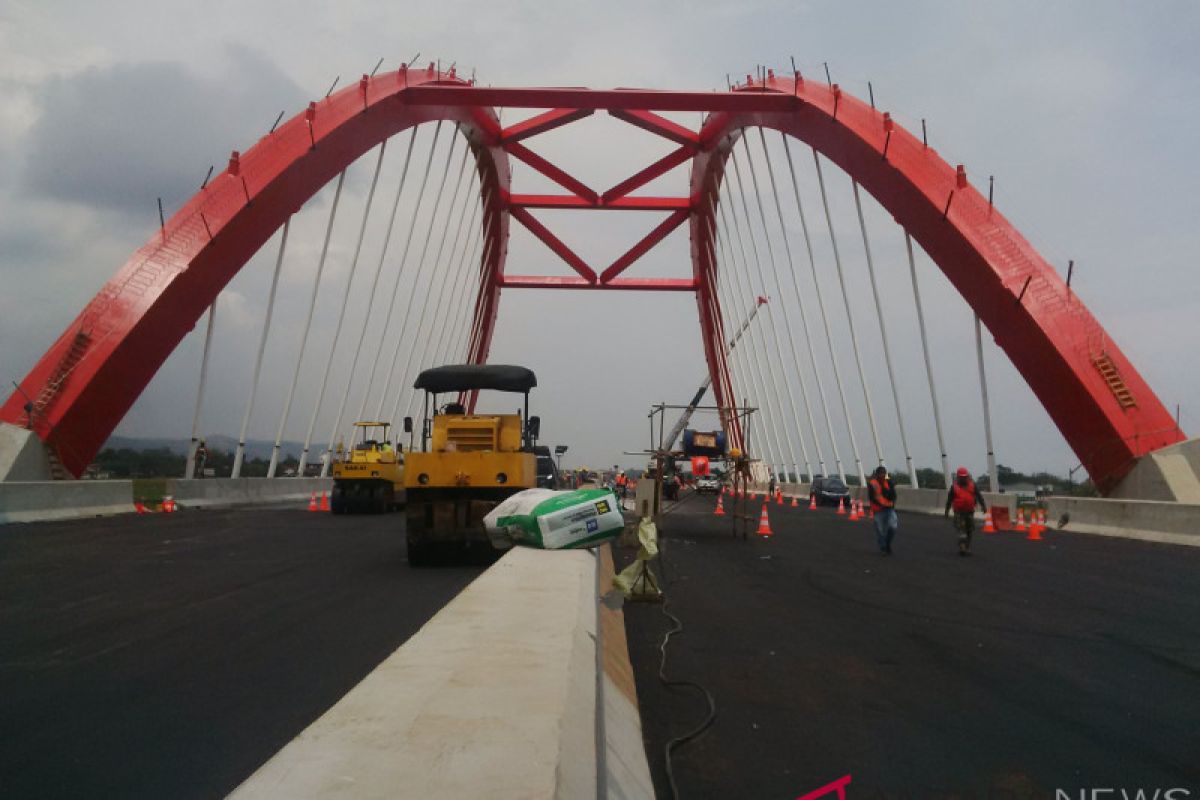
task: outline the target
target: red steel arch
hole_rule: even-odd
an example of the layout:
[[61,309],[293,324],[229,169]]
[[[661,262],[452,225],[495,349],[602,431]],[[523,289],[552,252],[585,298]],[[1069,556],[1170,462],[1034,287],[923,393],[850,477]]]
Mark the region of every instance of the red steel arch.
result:
[[[891,117],[832,85],[769,74],[765,80],[748,79],[736,92],[764,97],[786,95],[794,102],[790,109],[717,112],[708,117],[699,135],[700,147],[692,165],[692,196],[709,196],[718,190],[727,156],[744,128],[758,126],[776,129],[813,147],[857,181],[918,242],[974,310],[1035,393],[1102,493],[1111,491],[1141,455],[1185,439],[1173,417],[1098,322],[1057,273],[987,199],[969,184],[963,166],[952,167],[922,141],[892,121]],[[691,223],[698,269],[708,268],[711,227],[698,217]]]
[[[499,291],[495,276],[502,274],[508,220],[501,201],[508,193],[510,173],[506,152],[498,145],[500,125],[491,109],[453,105],[408,104],[405,95],[420,85],[468,86],[454,72],[429,69],[406,69],[369,78],[317,102],[271,132],[244,154],[233,153],[228,168],[197,193],[115,274],[45,354],[0,410],[0,420],[31,427],[72,475],[80,475],[159,368],[224,287],[292,213],[348,165],[387,138],[414,125],[440,119],[456,122],[474,151],[485,201],[484,226],[489,238],[477,307],[485,318],[493,317]],[[491,343],[490,324],[471,341],[471,359],[484,361]],[[32,401],[32,414],[24,409]]]
[[[1185,438],[1161,402],[1057,273],[957,170],[884,114],[832,86],[772,75],[727,92],[664,92],[631,89],[499,88],[474,86],[431,68],[368,78],[322,101],[263,139],[192,200],[111,280],[34,368],[20,389],[35,400],[32,426],[72,472],[79,474],[159,367],[227,282],[295,209],[343,168],[383,139],[413,124],[440,118],[459,122],[475,150],[485,198],[488,243],[470,348],[471,361],[486,361],[501,288],[695,291],[706,355],[719,405],[734,405],[716,291],[712,205],[728,152],[744,128],[757,125],[777,129],[816,148],[872,194],[921,245],[975,311],[1034,391],[1102,491],[1110,490],[1139,456]],[[677,150],[601,194],[521,145],[521,140],[590,115],[598,109],[676,143]],[[601,273],[590,267],[528,213],[533,208],[626,209],[671,212],[667,220]],[[529,228],[578,273],[573,277],[504,276],[504,260],[510,216]],[[636,280],[619,275],[685,219],[692,233],[692,278]],[[570,192],[566,195],[511,195],[507,154],[514,155]],[[632,197],[630,192],[689,159],[692,163],[690,194],[685,198]],[[711,111],[698,134],[656,115],[652,111]],[[493,106],[551,109],[502,131]],[[17,392],[0,410],[0,420],[23,424],[25,396]],[[742,442],[737,420],[726,419],[734,442]]]

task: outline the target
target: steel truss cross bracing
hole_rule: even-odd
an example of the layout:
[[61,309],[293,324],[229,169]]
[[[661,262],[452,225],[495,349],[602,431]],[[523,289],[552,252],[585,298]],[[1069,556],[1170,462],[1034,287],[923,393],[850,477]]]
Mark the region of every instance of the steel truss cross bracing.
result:
[[[883,113],[829,84],[767,74],[724,92],[483,87],[432,66],[371,75],[317,102],[271,131],[195,194],[109,281],[41,358],[0,410],[0,420],[31,428],[70,472],[79,476],[172,351],[214,303],[221,290],[306,201],[364,155],[396,134],[427,122],[449,122],[466,141],[479,203],[479,239],[471,247],[474,296],[464,341],[447,347],[475,364],[488,360],[501,290],[528,288],[585,291],[683,291],[695,294],[705,355],[718,408],[737,409],[719,289],[718,209],[728,160],[743,131],[770,128],[806,144],[876,200],[944,273],[1030,386],[1102,492],[1111,489],[1141,455],[1185,438],[1175,421],[1121,351],[1053,269],[957,169]],[[672,143],[668,154],[601,192],[529,149],[532,138],[602,112]],[[536,216],[544,209],[641,211],[661,216],[657,224],[610,263],[596,266],[579,257]],[[509,224],[513,219],[567,263],[567,275],[546,277],[508,274],[505,269]],[[691,275],[672,278],[636,278],[636,262],[685,224],[690,235]],[[510,183],[510,159],[516,159],[562,188],[559,194],[513,194]],[[636,195],[646,184],[682,165],[691,170],[687,194],[670,198]],[[550,109],[512,126],[501,126],[497,108]],[[691,130],[661,115],[681,111],[707,113],[700,130]],[[805,444],[791,395],[775,410],[796,433]],[[737,412],[722,419],[735,446],[744,442]],[[771,245],[766,212],[756,183],[757,219]],[[796,456],[779,448],[778,466],[798,467]],[[776,209],[779,201],[768,157],[766,172]],[[294,377],[279,428],[281,437],[295,387]],[[819,443],[806,397],[807,430]],[[772,286],[783,291],[771,251]],[[789,249],[784,252],[785,267],[795,270]]]

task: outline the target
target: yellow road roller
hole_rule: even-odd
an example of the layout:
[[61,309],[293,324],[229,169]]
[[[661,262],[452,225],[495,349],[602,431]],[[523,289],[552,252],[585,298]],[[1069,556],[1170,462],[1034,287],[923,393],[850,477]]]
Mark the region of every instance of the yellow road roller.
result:
[[[504,498],[537,484],[535,446],[541,419],[529,416],[529,393],[537,384],[535,373],[525,367],[504,365],[449,365],[424,370],[418,377],[413,388],[425,391],[419,450],[410,446],[405,469],[407,553],[410,566],[492,558],[496,556],[482,525],[482,518]],[[465,402],[479,390],[521,394],[524,398],[523,407],[514,413],[467,413]],[[405,432],[413,434],[412,418],[405,418]]]
[[354,423],[355,433],[351,448],[337,453],[332,466],[333,487],[330,500],[330,511],[335,514],[354,513],[383,513],[404,506],[404,458],[388,439],[389,422],[362,421]]

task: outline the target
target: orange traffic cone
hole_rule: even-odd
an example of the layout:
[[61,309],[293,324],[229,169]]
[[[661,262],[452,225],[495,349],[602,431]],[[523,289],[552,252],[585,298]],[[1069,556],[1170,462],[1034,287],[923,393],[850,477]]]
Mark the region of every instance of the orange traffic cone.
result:
[[135,501],[135,509],[136,513],[140,515],[148,513],[143,501],[139,497],[139,499]]
[[795,508],[799,506],[797,497],[794,495],[792,498],[791,504],[790,504],[792,508]]
[[851,501],[850,509],[850,513],[846,521],[857,521],[860,519],[859,515],[858,506],[856,501]]
[[841,498],[839,501],[839,504],[837,512],[838,515],[844,515],[847,513],[845,507],[845,498]]
[[310,512],[318,512],[319,509],[316,497],[316,491],[311,491],[310,499],[307,510]]
[[166,513],[174,513],[176,510],[175,502],[172,496],[168,495],[164,497],[163,504],[163,511]]
[[329,500],[326,492],[324,490],[321,495],[320,504],[320,510],[324,512],[330,512],[331,510]]
[[867,519],[867,513],[862,500],[859,500],[858,503],[859,519]]
[[815,493],[810,496],[810,502],[809,507],[808,505],[809,510],[817,510],[818,506],[817,505]]
[[1018,507],[1017,520],[1014,530],[1024,532],[1026,529],[1023,508]]
[[997,533],[996,529],[994,526],[990,508],[985,511],[984,524],[982,531],[984,533]]
[[1031,522],[1028,531],[1027,540],[1034,541],[1042,541],[1041,533],[1045,528],[1043,519],[1039,515],[1045,513],[1034,510],[1031,514]]
[[776,503],[780,506],[784,505],[783,497],[781,489],[777,489],[776,494]]
[[760,517],[760,521],[757,534],[765,538],[770,538],[773,534],[770,528],[766,503],[764,503]]
[[714,512],[716,516],[724,516],[725,514],[723,507],[723,496],[719,493],[715,512]]

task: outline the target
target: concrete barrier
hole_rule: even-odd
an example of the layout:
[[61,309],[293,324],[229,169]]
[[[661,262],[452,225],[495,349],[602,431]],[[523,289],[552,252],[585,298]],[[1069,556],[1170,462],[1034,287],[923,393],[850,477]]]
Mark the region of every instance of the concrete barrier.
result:
[[1173,502],[1052,496],[1047,499],[1047,523],[1051,529],[1182,545],[1200,546],[1200,505]]
[[307,500],[313,492],[329,491],[332,487],[332,479],[328,478],[206,478],[193,480],[177,479],[168,479],[165,493],[171,495],[180,507],[212,507]]
[[96,481],[91,480],[65,481],[0,482],[0,523],[28,522],[88,517],[132,512],[132,482],[128,480]]
[[430,798],[497,797],[550,798],[653,796],[632,689],[627,657],[596,645],[614,632],[614,621],[598,612],[599,557],[591,551],[540,551],[516,547],[476,580],[335,705],[261,767],[230,796],[237,798],[397,797]]

